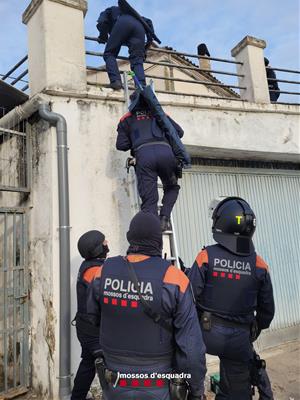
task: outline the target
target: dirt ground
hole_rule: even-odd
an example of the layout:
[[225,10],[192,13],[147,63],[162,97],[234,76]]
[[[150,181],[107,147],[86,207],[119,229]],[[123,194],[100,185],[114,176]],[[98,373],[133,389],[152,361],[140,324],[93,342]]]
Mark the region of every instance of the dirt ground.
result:
[[[271,382],[275,400],[300,400],[300,341],[294,341],[265,351],[260,353],[261,358],[265,359],[267,363],[267,369]],[[217,372],[218,366],[213,361],[212,363],[208,365],[208,373]],[[215,395],[211,393],[207,393],[208,397],[208,400],[213,400]],[[258,399],[257,395],[254,399]]]
[[[300,341],[294,341],[265,351],[260,353],[260,356],[267,361],[267,369],[272,385],[275,400],[300,400]],[[218,364],[215,359],[210,358],[208,362],[208,375],[218,371]],[[26,397],[18,397],[18,400],[38,400],[37,396],[28,394]],[[207,400],[214,400],[214,394],[210,392],[207,392]],[[95,392],[95,399],[100,399]],[[0,400],[5,400],[5,398],[0,396]],[[254,398],[257,400],[258,396]]]

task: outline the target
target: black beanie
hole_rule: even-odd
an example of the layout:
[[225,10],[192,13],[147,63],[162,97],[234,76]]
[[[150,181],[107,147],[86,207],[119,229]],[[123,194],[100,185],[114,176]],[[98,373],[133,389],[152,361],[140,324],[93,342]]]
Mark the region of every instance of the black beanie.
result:
[[149,212],[144,212],[142,211],[135,215],[135,216],[132,220],[129,227],[129,231],[127,233],[127,239],[130,244],[128,251],[128,253],[138,253],[153,256],[161,256],[162,250],[162,232],[159,218],[155,215]]
[[105,240],[105,235],[101,232],[96,230],[92,230],[85,233],[81,236],[78,242],[77,246],[80,254],[83,258],[87,260],[95,258],[100,257],[103,252],[103,243]]

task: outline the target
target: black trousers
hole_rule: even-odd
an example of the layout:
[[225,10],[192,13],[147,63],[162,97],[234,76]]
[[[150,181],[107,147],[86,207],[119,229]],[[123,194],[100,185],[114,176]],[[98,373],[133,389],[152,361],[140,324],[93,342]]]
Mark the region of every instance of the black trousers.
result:
[[99,337],[91,336],[81,332],[77,329],[77,336],[80,342],[82,349],[81,357],[82,359],[79,365],[74,381],[74,386],[72,391],[71,400],[85,400],[88,392],[94,379],[96,373],[95,366],[95,358],[92,353],[100,348],[99,341]]
[[152,145],[146,146],[137,151],[136,158],[136,173],[138,184],[138,191],[142,201],[141,209],[152,213],[156,215],[158,214],[158,202],[159,198],[158,191],[158,176],[161,180],[163,185],[163,190],[162,207],[159,214],[169,217],[179,194],[180,187],[178,184],[176,174],[177,162],[172,150],[169,146],[158,144],[154,144]]
[[[213,325],[210,331],[206,331],[202,328],[203,338],[207,349],[207,353],[218,356],[220,360],[220,391],[215,398],[217,400],[252,400],[251,379],[251,369],[253,368],[254,356],[249,330],[242,328],[236,328],[226,327],[219,325]],[[274,400],[269,378],[265,370],[261,370],[258,384],[259,400]]]
[[121,81],[121,78],[116,58],[120,52],[121,46],[126,45],[129,51],[129,57],[131,68],[135,73],[140,82],[144,85],[146,84],[143,64],[145,55],[145,30],[142,24],[132,16],[128,15],[121,15],[118,19],[114,26],[104,51],[104,59],[106,63],[106,69],[109,76],[110,82]]

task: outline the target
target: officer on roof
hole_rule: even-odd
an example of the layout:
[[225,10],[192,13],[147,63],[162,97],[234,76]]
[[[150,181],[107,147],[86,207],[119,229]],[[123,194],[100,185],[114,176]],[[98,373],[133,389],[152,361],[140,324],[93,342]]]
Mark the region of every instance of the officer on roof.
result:
[[[161,257],[162,251],[162,235],[159,218],[152,214],[141,211],[131,221],[127,237],[130,244],[126,257],[121,256],[110,258],[106,261],[101,269],[99,278],[95,279],[89,290],[88,311],[95,320],[100,319],[100,341],[103,352],[101,366],[98,372],[105,400],[123,399],[156,400],[186,399],[186,389],[190,390],[188,400],[199,400],[204,398],[205,350],[189,280],[185,274]],[[169,380],[164,374],[173,374],[174,380]],[[174,374],[182,374],[181,377]]]
[[99,340],[99,329],[95,325],[95,321],[92,316],[88,315],[86,307],[87,301],[87,291],[90,284],[100,273],[101,267],[109,251],[107,242],[103,233],[99,231],[94,230],[87,232],[81,236],[78,242],[78,249],[80,254],[85,260],[81,265],[78,275],[77,284],[77,298],[78,310],[75,318],[76,322],[76,326],[77,336],[82,348],[81,361],[74,381],[74,385],[72,393],[71,400],[81,400],[85,399],[95,376],[95,359],[94,352],[100,349]]
[[[104,59],[106,63],[106,68],[109,78],[111,87],[115,90],[120,90],[122,87],[121,77],[116,59],[120,51],[122,45],[126,45],[129,50],[129,58],[132,72],[134,71],[141,84],[146,85],[143,63],[145,58],[145,49],[150,46],[155,35],[153,25],[151,20],[144,17],[140,17],[137,13],[130,14],[131,8],[127,9],[123,7],[121,2],[121,7],[114,6],[106,9],[100,15],[97,22],[97,28],[100,33],[98,40],[99,43],[107,43],[104,52]],[[144,41],[146,36],[147,42]],[[125,5],[129,5],[125,1]]]
[[[160,215],[162,230],[167,230],[170,226],[170,214],[177,199],[180,188],[178,181],[181,171],[166,135],[150,112],[148,107],[142,96],[134,91],[130,108],[131,111],[123,116],[117,128],[118,134],[116,144],[117,149],[123,151],[131,150],[131,154],[136,158],[136,164],[135,168],[138,184],[138,191],[142,201],[141,209],[157,215],[158,211],[157,205],[159,197],[157,183],[158,177],[162,180],[164,194],[162,201],[162,207],[160,211]],[[169,117],[171,122],[175,128],[179,137],[183,137],[184,132],[180,126],[173,120]]]
[[[269,61],[265,56],[264,61],[265,65],[269,91],[270,98],[271,102],[277,102],[278,99],[280,95],[279,90],[280,92],[280,89],[277,80],[276,74],[274,70],[269,65]],[[275,90],[275,92],[273,91],[271,90]]]
[[[272,285],[268,267],[265,262],[255,251],[252,239],[256,226],[256,218],[248,203],[243,199],[236,197],[229,197],[220,202],[213,210],[213,223],[212,228],[213,236],[217,244],[207,247],[199,253],[191,269],[188,273],[194,292],[204,340],[209,354],[220,356],[220,391],[215,399],[246,400],[251,399],[251,371],[255,363],[252,343],[258,336],[262,330],[268,328],[274,316],[274,303]],[[273,394],[265,371],[262,367],[260,371],[259,385],[261,389],[260,400],[273,399]]]

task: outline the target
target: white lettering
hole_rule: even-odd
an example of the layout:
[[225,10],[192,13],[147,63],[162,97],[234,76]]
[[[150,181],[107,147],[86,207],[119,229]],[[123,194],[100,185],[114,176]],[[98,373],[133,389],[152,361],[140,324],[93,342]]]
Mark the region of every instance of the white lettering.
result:
[[[134,283],[130,281],[119,280],[117,279],[106,278],[105,281],[104,290],[109,289],[113,290],[114,291],[119,291],[125,294],[126,293],[132,293],[137,294],[137,291],[134,286]],[[143,295],[153,295],[153,291],[152,284],[151,282],[140,282],[139,286],[140,290]]]
[[111,286],[113,290],[118,291],[120,287],[120,281],[116,279],[115,278],[112,282]]
[[215,258],[214,261],[214,267],[216,267],[218,266],[225,269],[231,270],[235,269],[241,271],[249,271],[251,274],[251,266],[249,262],[245,262],[238,260],[221,259]]
[[105,285],[104,289],[105,289],[109,286],[111,285],[112,280],[110,278],[106,278],[105,283]]

